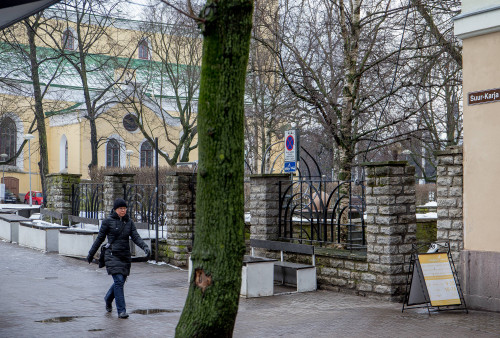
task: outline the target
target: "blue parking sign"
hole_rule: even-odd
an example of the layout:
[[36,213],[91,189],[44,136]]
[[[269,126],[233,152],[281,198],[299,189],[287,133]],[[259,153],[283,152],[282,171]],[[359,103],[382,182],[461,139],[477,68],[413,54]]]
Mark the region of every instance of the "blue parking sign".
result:
[[296,162],[285,162],[284,167],[284,172],[286,173],[295,172],[296,170]]

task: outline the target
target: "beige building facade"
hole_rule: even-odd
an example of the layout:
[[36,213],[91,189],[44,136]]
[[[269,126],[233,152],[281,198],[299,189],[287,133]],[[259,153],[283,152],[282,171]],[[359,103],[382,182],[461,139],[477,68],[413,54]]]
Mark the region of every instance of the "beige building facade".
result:
[[[155,165],[154,146],[143,134],[131,117],[132,111],[142,121],[150,136],[158,137],[161,153],[172,154],[175,148],[174,144],[183,134],[178,108],[179,99],[165,81],[160,82],[158,74],[151,72],[152,68],[161,69],[162,60],[152,50],[151,41],[156,35],[140,30],[146,23],[117,19],[108,29],[109,36],[114,38],[118,52],[113,57],[130,67],[125,76],[114,84],[113,90],[109,90],[101,101],[108,100],[99,111],[96,125],[99,142],[98,155],[98,167],[147,167]],[[16,57],[2,39],[0,56],[0,154],[4,153],[11,157],[19,151],[19,156],[5,165],[0,165],[0,180],[23,201],[24,196],[29,189],[31,172],[31,190],[42,191],[39,173],[39,136],[37,131],[32,132],[34,138],[23,146],[26,134],[33,130],[34,104],[32,84],[26,72],[22,72],[23,65],[14,63]],[[52,68],[59,67],[61,74],[52,81],[43,102],[47,135],[49,173],[62,173],[79,174],[84,179],[89,179],[88,165],[91,161],[90,127],[87,117],[80,76],[66,64],[53,62]],[[38,40],[40,53],[51,48],[47,41],[65,41],[68,49],[77,51],[74,22],[70,20],[63,24],[60,32]],[[103,79],[123,74],[124,69],[115,66],[103,70],[108,73],[89,75],[92,96],[97,96],[110,83],[104,83]],[[97,62],[111,56],[103,54],[100,50],[111,51],[104,43],[109,43],[110,39],[104,39],[88,52],[95,56],[91,61],[94,68]],[[23,27],[18,24],[20,44],[25,44]],[[197,149],[189,153],[189,161],[197,161]],[[167,162],[159,155],[159,166],[167,166]],[[175,36],[176,41],[183,41],[191,37]],[[136,98],[141,94],[126,95],[143,89],[142,97]],[[41,73],[42,90],[47,83]],[[196,108],[196,97],[192,105]],[[165,136],[166,132],[169,136],[169,141]]]
[[462,5],[462,13],[455,18],[455,34],[463,43],[464,142],[463,149],[464,154],[463,211],[464,233],[464,250],[461,255],[462,286],[469,307],[473,308],[500,311],[500,222],[496,213],[500,208],[500,183],[499,179],[500,165],[500,134],[498,130],[500,123],[500,66],[498,55],[500,55],[500,0],[477,1],[473,0],[463,0]]

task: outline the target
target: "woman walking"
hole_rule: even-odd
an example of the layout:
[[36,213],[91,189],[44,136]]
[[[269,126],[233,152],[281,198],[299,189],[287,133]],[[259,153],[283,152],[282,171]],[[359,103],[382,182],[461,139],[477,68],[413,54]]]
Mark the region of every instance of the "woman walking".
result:
[[127,205],[124,199],[119,198],[114,201],[113,209],[109,217],[103,221],[97,237],[91,248],[87,257],[87,262],[91,263],[95,254],[107,236],[109,245],[105,252],[105,264],[108,275],[111,275],[114,281],[104,298],[107,312],[111,312],[114,299],[119,317],[124,319],[129,317],[126,311],[126,307],[124,293],[124,284],[130,272],[131,262],[131,256],[129,242],[129,237],[138,246],[143,250],[148,257],[150,256],[150,249],[142,239],[138,233],[134,224],[130,219],[127,213]]

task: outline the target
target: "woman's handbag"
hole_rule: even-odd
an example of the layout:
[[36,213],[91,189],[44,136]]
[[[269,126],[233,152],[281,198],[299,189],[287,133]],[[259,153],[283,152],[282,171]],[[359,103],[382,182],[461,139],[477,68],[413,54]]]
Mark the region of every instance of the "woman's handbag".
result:
[[98,261],[98,266],[99,268],[103,268],[105,265],[105,251],[109,243],[101,246],[101,250],[100,255]]
[[102,245],[100,255],[98,261],[98,266],[99,268],[103,268],[105,265],[105,253],[107,248],[109,248],[116,238],[120,236],[124,228],[125,224],[126,223],[123,223],[119,235],[114,238],[113,239],[113,240],[108,242],[108,243]]

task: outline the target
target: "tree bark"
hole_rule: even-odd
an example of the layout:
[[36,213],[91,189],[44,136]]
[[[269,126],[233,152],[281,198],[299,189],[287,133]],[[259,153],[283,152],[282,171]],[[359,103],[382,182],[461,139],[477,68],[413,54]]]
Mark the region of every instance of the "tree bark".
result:
[[46,177],[49,172],[48,163],[48,159],[47,136],[45,124],[45,119],[42,100],[43,100],[42,91],[41,92],[39,73],[39,64],[37,58],[37,47],[35,41],[37,22],[31,25],[29,21],[25,21],[25,27],[26,27],[29,44],[29,53],[31,70],[31,74],[33,85],[35,105],[34,105],[36,125],[37,125],[39,147],[40,159],[39,163],[38,163],[44,201],[46,201]]
[[186,303],[176,330],[176,337],[231,337],[237,313],[241,283],[242,259],[245,251],[244,238],[244,194],[243,190],[244,168],[244,97],[246,70],[249,53],[250,35],[252,24],[253,0],[221,0],[207,2],[202,12],[203,16],[202,30],[204,35],[198,122],[199,134],[199,163],[196,200],[197,209],[196,216],[195,239],[192,255],[193,269]]

